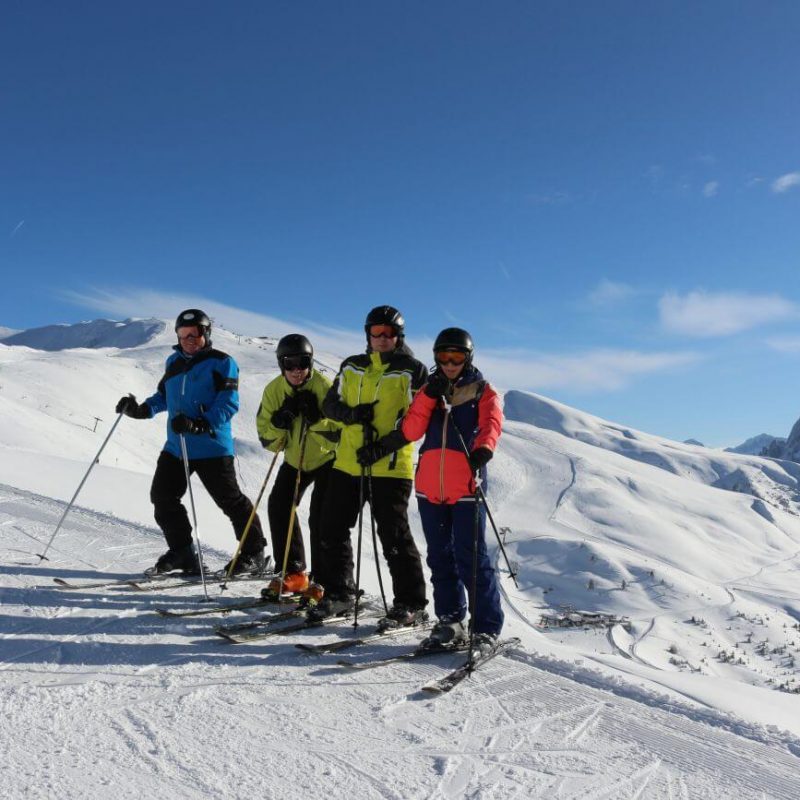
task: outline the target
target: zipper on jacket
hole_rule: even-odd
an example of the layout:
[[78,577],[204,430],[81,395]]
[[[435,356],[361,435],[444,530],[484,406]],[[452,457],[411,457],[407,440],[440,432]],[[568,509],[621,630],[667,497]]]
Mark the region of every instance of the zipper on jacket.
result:
[[445,458],[447,438],[447,426],[450,414],[450,409],[446,407],[442,433],[442,441],[440,459],[440,502],[445,503],[444,492],[444,474]]

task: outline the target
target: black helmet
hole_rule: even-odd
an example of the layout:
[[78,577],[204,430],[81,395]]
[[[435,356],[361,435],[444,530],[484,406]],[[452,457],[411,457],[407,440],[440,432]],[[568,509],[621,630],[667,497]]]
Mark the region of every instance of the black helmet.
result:
[[435,340],[433,348],[434,352],[442,350],[453,350],[466,353],[471,356],[474,350],[474,346],[471,336],[466,330],[454,327],[445,329],[439,333]]
[[211,330],[211,322],[208,316],[201,309],[187,309],[180,313],[177,318],[175,324],[175,332],[181,327],[197,326],[201,333],[207,340],[210,336]]
[[369,330],[372,325],[392,325],[397,331],[398,337],[402,339],[404,332],[404,319],[401,313],[394,307],[387,305],[374,307],[368,314],[365,321],[365,331],[369,342]]
[[306,357],[309,369],[313,364],[313,347],[308,339],[304,336],[300,334],[290,334],[281,338],[278,343],[276,349],[276,356],[280,367],[283,372],[284,368],[284,359],[295,357]]

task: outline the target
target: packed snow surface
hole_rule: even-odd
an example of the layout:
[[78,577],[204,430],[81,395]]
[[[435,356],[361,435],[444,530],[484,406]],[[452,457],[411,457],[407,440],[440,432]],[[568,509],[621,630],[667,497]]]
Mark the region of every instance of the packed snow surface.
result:
[[[520,637],[522,646],[486,665],[451,693],[434,699],[419,689],[459,662],[457,655],[354,672],[336,665],[343,655],[358,661],[409,650],[419,633],[322,657],[302,653],[294,643],[331,641],[353,635],[349,622],[236,646],[214,635],[214,625],[254,618],[256,611],[183,618],[160,618],[154,609],[201,609],[202,587],[59,589],[53,577],[76,583],[140,574],[165,548],[151,517],[148,482],[164,437],[164,416],[148,421],[122,419],[43,562],[38,558],[116,417],[112,411],[119,395],[132,391],[141,400],[154,390],[173,339],[169,322],[134,344],[65,348],[0,345],[0,559],[3,792],[7,797],[249,797],[502,798],[800,798],[800,707],[795,660],[800,652],[800,524],[799,465],[672,442],[608,422],[529,393],[505,391],[506,424],[498,453],[490,466],[489,501],[518,580],[515,586],[490,530],[507,615],[504,635]],[[253,422],[263,387],[276,373],[273,338],[244,338],[218,329],[214,345],[234,355],[241,368],[242,409],[235,421],[241,484],[255,498],[266,473],[267,458],[258,444]],[[227,522],[196,484],[199,525],[209,567],[220,567],[235,543]],[[208,593],[225,602],[257,595],[258,583],[232,582],[223,596],[213,580]],[[367,593],[378,595],[374,561],[367,547],[363,571]],[[320,366],[332,374],[341,358],[316,341]],[[546,627],[541,620],[578,621],[574,627]],[[373,630],[374,614],[364,614],[359,634]],[[412,529],[424,549],[418,516],[412,506]]]

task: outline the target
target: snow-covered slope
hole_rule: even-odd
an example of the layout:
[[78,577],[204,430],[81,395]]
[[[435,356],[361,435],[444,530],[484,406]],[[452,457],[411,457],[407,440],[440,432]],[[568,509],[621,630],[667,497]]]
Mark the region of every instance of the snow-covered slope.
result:
[[[58,538],[50,562],[39,564],[34,556],[55,526],[64,501],[70,498],[114,418],[113,405],[123,392],[146,398],[157,382],[174,336],[168,325],[130,347],[48,351],[0,344],[0,542],[0,583],[6,616],[0,668],[14,678],[3,691],[7,723],[30,732],[0,751],[18,789],[40,779],[25,761],[35,742],[46,742],[49,785],[69,793],[101,798],[110,788],[92,775],[88,753],[114,769],[123,796],[169,790],[178,796],[237,796],[259,791],[254,775],[270,774],[277,795],[324,786],[328,796],[437,797],[800,797],[800,702],[794,662],[800,651],[800,465],[672,442],[602,420],[534,394],[506,391],[504,435],[490,471],[489,500],[511,561],[518,566],[518,587],[511,581],[497,548],[509,634],[521,637],[524,650],[493,664],[450,697],[423,701],[415,689],[442,667],[411,664],[351,675],[336,670],[334,656],[311,662],[281,640],[229,649],[209,637],[212,621],[169,623],[147,614],[154,604],[191,605],[198,589],[159,594],[156,598],[122,592],[61,593],[36,586],[57,575],[74,578],[110,572],[135,572],[151,562],[163,544],[151,521],[148,482],[163,439],[164,417],[144,422],[123,419]],[[242,408],[234,423],[242,484],[255,497],[268,465],[252,424],[264,384],[276,374],[273,338],[244,338],[217,329],[214,342],[240,364]],[[234,544],[227,521],[198,489],[200,528],[212,567],[222,563]],[[540,618],[575,608],[631,620],[606,627],[542,628]],[[79,706],[88,720],[83,734],[64,748],[60,745]],[[321,368],[333,371],[341,358],[316,342]],[[363,567],[367,591],[378,591],[370,552]],[[417,516],[412,507],[412,529],[424,547]]]

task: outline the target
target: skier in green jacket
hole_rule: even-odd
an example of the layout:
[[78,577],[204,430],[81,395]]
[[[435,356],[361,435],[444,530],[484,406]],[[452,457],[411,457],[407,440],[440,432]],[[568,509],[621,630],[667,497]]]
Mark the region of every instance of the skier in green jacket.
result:
[[331,385],[330,381],[313,367],[313,346],[305,336],[291,333],[279,341],[276,352],[281,374],[265,387],[256,420],[258,435],[263,446],[273,452],[283,449],[284,458],[268,500],[268,513],[273,551],[278,566],[282,568],[291,517],[293,521],[285,574],[271,582],[261,593],[266,597],[275,597],[280,592],[303,593],[310,586],[302,534],[297,514],[291,512],[294,501],[298,504],[307,488],[313,483],[309,521],[312,576],[316,574],[318,555],[322,506],[339,436],[339,425],[323,418],[321,404]]
[[346,358],[322,406],[327,417],[342,424],[342,433],[325,498],[319,564],[314,578],[325,587],[325,597],[308,611],[309,619],[320,619],[347,611],[353,606],[355,591],[351,528],[355,525],[364,502],[369,501],[392,581],[393,604],[381,627],[410,626],[426,617],[426,590],[420,557],[409,527],[407,512],[413,477],[413,448],[402,435],[399,425],[417,390],[426,382],[427,370],[404,343],[404,320],[399,311],[391,306],[379,306],[370,311],[366,320],[367,352]]

